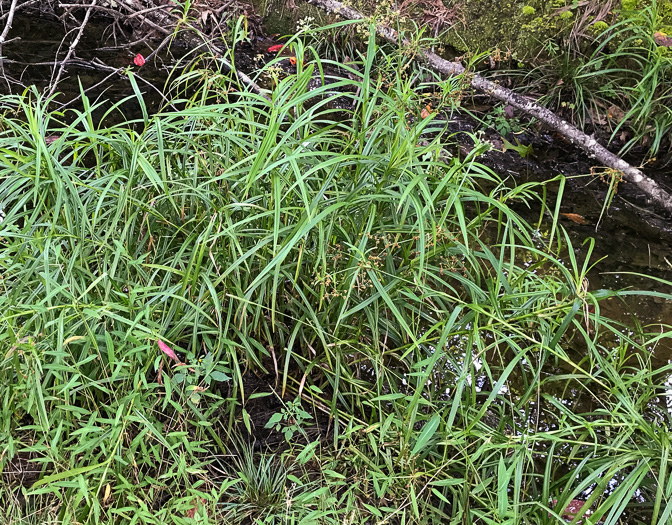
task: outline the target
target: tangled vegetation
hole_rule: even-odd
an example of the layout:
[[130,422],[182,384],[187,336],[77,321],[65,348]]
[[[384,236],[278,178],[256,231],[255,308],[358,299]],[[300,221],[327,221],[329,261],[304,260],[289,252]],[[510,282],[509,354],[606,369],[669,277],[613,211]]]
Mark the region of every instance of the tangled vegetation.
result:
[[[669,0],[594,0],[579,2],[571,0],[531,0],[462,2],[458,0],[430,0],[419,2],[354,2],[364,13],[371,14],[378,24],[436,39],[430,45],[435,46],[438,53],[465,59],[481,58],[473,65],[482,73],[533,97],[542,104],[585,131],[591,133],[621,155],[632,154],[641,162],[668,166],[672,155],[670,136],[672,121],[672,4]],[[301,31],[306,18],[301,18],[295,26]],[[279,5],[269,8],[263,2],[262,9],[279,9]],[[342,45],[352,43],[349,37]]]
[[594,0],[585,2],[532,0],[528,2],[501,2],[497,0],[486,0],[482,2],[460,3],[463,15],[446,32],[443,40],[467,55],[475,49],[492,51],[492,60],[499,68],[508,69],[502,77],[519,76],[525,79],[520,84],[520,90],[541,94],[540,101],[553,110],[559,111],[582,128],[590,129],[602,137],[622,153],[639,148],[639,154],[649,159],[662,155],[670,155],[669,135],[672,128],[672,39],[668,36],[672,31],[672,3],[668,0]]
[[[520,523],[549,524],[590,514],[593,523],[668,523],[672,514],[672,485],[668,481],[670,416],[660,384],[669,370],[652,366],[652,349],[670,333],[632,331],[601,313],[602,300],[616,301],[627,293],[589,289],[590,242],[579,259],[558,222],[559,203],[543,202],[543,185],[506,182],[478,161],[489,146],[474,135],[472,151],[463,156],[408,74],[408,55],[383,52],[371,37],[358,68],[321,60],[298,40],[293,41],[298,73],[276,79],[271,98],[233,89],[229,74],[196,68],[179,81],[197,93],[173,102],[178,107],[149,116],[135,87],[145,118],[108,127],[94,123],[95,104],[64,114],[51,113],[38,93],[8,98],[0,136],[0,199],[6,215],[0,226],[0,395],[0,466],[5,474],[0,489],[4,523]],[[458,103],[462,82],[457,77],[441,82],[444,104]],[[346,73],[315,85],[314,78],[330,68]],[[539,215],[534,225],[521,214],[531,208]]]

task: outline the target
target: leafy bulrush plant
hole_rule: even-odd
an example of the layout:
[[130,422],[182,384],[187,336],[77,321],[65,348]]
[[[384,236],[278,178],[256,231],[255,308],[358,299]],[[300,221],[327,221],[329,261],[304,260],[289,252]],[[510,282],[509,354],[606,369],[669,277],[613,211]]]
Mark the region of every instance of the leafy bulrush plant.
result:
[[[670,517],[668,414],[657,403],[659,376],[669,370],[653,368],[649,347],[670,334],[632,333],[600,312],[600,302],[617,294],[587,287],[591,243],[581,260],[558,225],[557,212],[545,208],[534,183],[510,187],[477,159],[490,147],[473,135],[474,149],[463,157],[438,117],[419,113],[425,102],[408,81],[409,56],[377,47],[373,37],[355,67],[319,60],[308,45],[296,57],[296,71],[280,77],[267,96],[243,91],[232,93],[228,76],[205,70],[199,92],[170,110],[111,127],[95,125],[90,104],[64,119],[34,92],[3,100],[9,108],[1,130],[0,196],[6,215],[0,226],[0,320],[1,468],[30,465],[34,478],[1,482],[4,502],[23,500],[15,514],[35,513],[66,523],[178,523],[187,521],[269,523],[556,523],[572,501],[583,501],[595,520],[614,525],[623,517],[664,524]],[[236,452],[233,436],[255,431],[262,418],[251,412],[261,377],[270,377],[268,388],[303,408],[273,421],[286,429],[282,461],[269,450]],[[539,224],[531,225],[514,210],[527,206],[540,210]],[[189,357],[180,364],[156,346],[157,339]],[[305,443],[302,430],[310,426],[319,439]]]

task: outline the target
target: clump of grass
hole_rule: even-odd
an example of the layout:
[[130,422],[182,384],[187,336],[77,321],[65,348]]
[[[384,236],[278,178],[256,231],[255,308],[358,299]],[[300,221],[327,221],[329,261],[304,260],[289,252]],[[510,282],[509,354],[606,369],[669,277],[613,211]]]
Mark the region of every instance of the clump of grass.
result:
[[621,138],[621,155],[638,145],[646,146],[648,157],[654,157],[669,146],[668,138],[672,123],[672,86],[671,79],[672,57],[668,49],[655,39],[664,23],[661,3],[653,2],[645,8],[622,11],[618,20],[609,25],[604,22],[595,27],[602,28],[592,41],[585,54],[570,52],[549,41],[545,46],[547,57],[542,64],[526,75],[528,82],[534,79],[541,84],[544,94],[540,99],[554,109],[562,110],[581,125],[592,120],[594,125],[606,125],[611,132],[610,141]]
[[[591,260],[577,260],[566,236],[546,217],[534,183],[510,187],[477,159],[489,147],[474,136],[474,150],[465,157],[449,156],[451,139],[442,123],[418,114],[423,101],[405,78],[409,58],[402,53],[381,54],[372,38],[358,68],[326,85],[312,82],[335,66],[307,52],[297,54],[298,73],[279,79],[269,98],[247,92],[231,93],[227,77],[207,71],[199,92],[183,108],[104,129],[93,124],[90,106],[63,119],[36,93],[4,100],[12,109],[3,120],[0,195],[7,216],[0,225],[2,384],[1,434],[2,468],[24,457],[41,472],[24,492],[30,502],[49,501],[39,511],[64,523],[163,523],[188,519],[295,523],[552,523],[571,500],[583,498],[606,523],[616,523],[625,512],[663,524],[672,511],[666,478],[669,450],[666,413],[656,408],[657,384],[648,346],[666,335],[631,334],[600,313],[600,301],[615,294],[584,287]],[[247,410],[258,393],[245,387],[252,373],[264,370],[276,378],[280,397],[300,400],[316,421],[328,418],[312,443],[307,432],[291,433],[284,458],[235,453],[232,437],[266,423]],[[539,206],[541,221],[530,226],[511,206]],[[158,339],[170,346],[181,364],[174,366],[157,348]],[[333,100],[351,99],[346,116]]]

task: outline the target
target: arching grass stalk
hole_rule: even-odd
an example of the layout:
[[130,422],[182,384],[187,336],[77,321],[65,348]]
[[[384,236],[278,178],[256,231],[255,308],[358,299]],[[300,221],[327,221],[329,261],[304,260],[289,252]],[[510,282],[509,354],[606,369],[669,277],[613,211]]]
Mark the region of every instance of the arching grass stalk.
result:
[[[558,231],[557,217],[531,228],[510,205],[540,206],[533,184],[510,188],[477,159],[489,147],[473,135],[474,151],[460,157],[443,124],[418,114],[423,97],[401,78],[405,56],[381,57],[373,38],[350,79],[306,49],[295,75],[279,76],[269,99],[245,92],[231,93],[225,77],[211,74],[184,107],[106,129],[94,125],[90,107],[62,122],[35,92],[4,101],[14,112],[3,120],[0,195],[7,216],[0,225],[1,396],[0,435],[3,468],[23,459],[39,471],[26,492],[32,503],[49,500],[63,522],[162,522],[197,514],[205,520],[258,518],[270,523],[400,523],[553,523],[571,500],[581,499],[608,523],[616,523],[624,513],[666,521],[671,510],[669,489],[660,483],[668,469],[667,413],[655,405],[658,371],[646,357],[652,336],[623,334],[624,328],[600,313],[599,301],[616,294],[583,287],[590,263],[576,259]],[[302,406],[317,423],[274,448],[285,460],[239,455],[230,434],[261,437],[272,414],[259,408],[258,396],[275,391]],[[158,350],[157,339],[170,346],[182,364],[175,365]],[[567,246],[567,252],[553,253],[549,245]],[[4,495],[17,486],[4,481]]]

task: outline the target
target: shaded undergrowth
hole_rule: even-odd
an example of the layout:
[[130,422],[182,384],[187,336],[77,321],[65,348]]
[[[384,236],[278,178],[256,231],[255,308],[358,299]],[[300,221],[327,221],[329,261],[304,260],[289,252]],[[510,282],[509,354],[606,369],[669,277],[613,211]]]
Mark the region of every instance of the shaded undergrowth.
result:
[[[601,300],[619,300],[614,292],[588,289],[591,244],[580,262],[557,222],[558,205],[546,210],[538,184],[514,185],[477,162],[488,146],[475,136],[471,153],[459,155],[443,125],[420,113],[423,103],[406,74],[408,55],[382,53],[372,40],[358,67],[337,66],[351,73],[324,84],[313,80],[333,64],[320,61],[296,40],[297,72],[283,78],[274,71],[271,98],[233,90],[225,74],[193,70],[201,88],[181,109],[108,128],[95,126],[88,107],[65,124],[35,92],[8,99],[1,132],[0,199],[6,215],[0,226],[1,314],[0,495],[8,522],[125,523],[557,523],[571,500],[586,501],[595,522],[666,523],[672,511],[672,487],[668,482],[669,420],[659,379],[667,370],[652,369],[651,352],[666,333],[630,332],[599,313]],[[247,439],[264,433],[282,436],[283,447],[255,447]],[[509,205],[540,208],[540,224],[529,225]],[[459,78],[442,83],[446,104],[459,100]],[[179,365],[158,351],[158,339],[176,351]],[[348,113],[331,103],[344,97],[351,101]]]
[[[539,99],[556,111],[560,111],[582,127],[589,124],[596,133],[602,133],[611,145],[620,149],[622,155],[638,147],[647,160],[655,161],[656,157],[669,155],[669,134],[672,124],[670,71],[672,64],[671,41],[666,40],[668,5],[654,0],[648,6],[609,12],[610,23],[598,21],[586,28],[582,45],[573,50],[549,40],[545,45],[547,55],[543,63],[525,75],[527,89],[530,83],[539,87],[544,95]],[[594,2],[585,9],[596,8]]]

